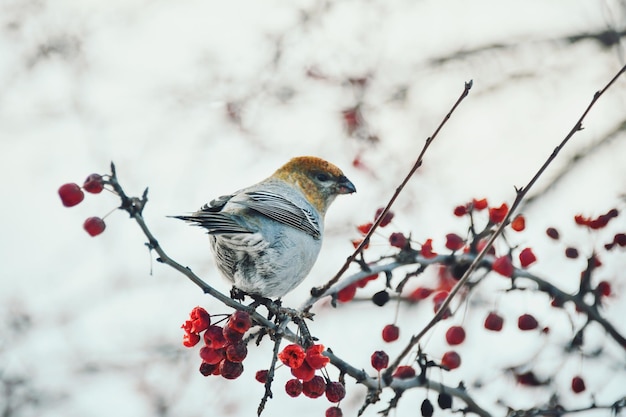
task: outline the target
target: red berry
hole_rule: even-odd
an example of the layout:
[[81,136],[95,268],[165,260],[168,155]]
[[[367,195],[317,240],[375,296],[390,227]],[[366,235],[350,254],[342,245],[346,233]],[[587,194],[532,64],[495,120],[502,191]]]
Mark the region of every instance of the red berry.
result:
[[422,300],[426,298],[432,294],[434,290],[428,288],[418,287],[412,292],[408,295],[408,298],[412,301],[417,301]]
[[290,368],[299,368],[303,364],[306,357],[306,354],[304,350],[300,345],[296,344],[288,344],[278,355],[278,359],[284,364]]
[[502,330],[503,326],[503,318],[496,313],[494,312],[490,312],[486,318],[484,323],[484,327],[489,330],[498,332],[498,331]]
[[460,206],[455,207],[454,212],[453,212],[455,216],[460,217],[461,217],[467,214],[467,207],[463,205],[458,205]]
[[[439,291],[433,296],[434,312],[437,313],[447,298],[450,292],[446,291]],[[442,319],[446,319],[451,316],[451,312],[449,308],[447,308],[445,312],[444,311]]]
[[446,245],[445,243],[446,248],[451,249],[449,250],[455,251],[462,248],[463,247],[465,243],[463,239],[458,235],[453,233],[451,233],[446,235]]
[[524,216],[520,215],[518,215],[511,223],[511,228],[516,231],[523,231],[525,228],[525,220]]
[[555,240],[558,240],[559,238],[559,234],[558,230],[552,227],[550,227],[546,229],[546,234],[551,238]]
[[462,343],[465,339],[466,334],[462,326],[451,326],[446,333],[446,340],[448,344],[453,345],[458,345]]
[[246,344],[243,342],[238,342],[240,343],[231,344],[226,347],[226,358],[233,362],[242,362],[246,357],[248,352]]
[[243,334],[250,328],[252,324],[250,316],[247,312],[238,310],[232,314],[229,318],[228,323],[228,327],[234,330],[239,333]]
[[84,230],[92,237],[96,236],[100,234],[105,230],[106,226],[104,222],[101,218],[97,217],[90,217],[85,220],[83,226]]
[[330,382],[326,384],[325,393],[327,398],[329,402],[334,403],[338,403],[344,398],[346,393],[344,385],[339,382]]
[[326,384],[323,377],[316,375],[311,379],[302,383],[302,393],[306,396],[310,398],[317,398],[325,394]]
[[288,395],[292,397],[296,397],[300,395],[301,394],[303,389],[303,385],[301,381],[298,379],[291,379],[286,382],[285,386],[285,390]]
[[398,232],[395,232],[390,235],[389,240],[390,245],[401,249],[406,248],[407,244],[407,238],[402,233]]
[[523,331],[532,330],[538,327],[538,323],[536,319],[532,315],[528,314],[524,314],[518,317],[518,328]]
[[457,368],[461,365],[461,360],[460,356],[457,352],[453,351],[447,351],[443,356],[440,364],[449,370],[452,370]]
[[224,336],[224,332],[223,331],[222,326],[217,326],[213,325],[208,328],[204,334],[204,343],[209,347],[214,349],[218,349],[223,348],[226,344],[228,342]]
[[369,282],[378,278],[379,273],[375,273],[375,274],[370,275],[360,279],[361,280],[356,281],[357,287],[360,288],[364,288],[367,284]]
[[506,255],[495,259],[492,265],[492,269],[496,272],[506,277],[511,277],[515,271],[510,258]]
[[243,334],[232,328],[227,325],[223,328],[222,332],[224,337],[228,343],[232,343],[233,344],[238,342],[242,340],[243,336]]
[[207,329],[211,323],[209,313],[203,308],[198,306],[193,309],[190,314],[191,324],[190,332],[194,333],[199,333]]
[[218,349],[226,346],[227,342],[223,334],[223,327],[215,325],[210,325],[204,334],[204,340],[206,345],[214,349]]
[[433,258],[437,256],[437,253],[433,251],[432,244],[432,239],[427,239],[422,246],[420,251],[421,255],[428,259],[429,259]]
[[61,199],[62,203],[65,207],[71,207],[76,205],[83,201],[84,197],[84,193],[78,185],[74,183],[68,183],[63,185],[58,189],[58,193]]
[[215,349],[205,346],[203,346],[199,352],[201,359],[205,362],[211,364],[217,364],[221,362],[225,357],[225,348]]
[[325,413],[325,417],[343,417],[343,414],[341,408],[337,407],[330,407],[332,408],[328,408]]
[[92,174],[88,176],[83,185],[83,189],[88,192],[96,194],[101,192],[103,190],[104,186],[103,180],[101,175],[97,174]]
[[372,367],[378,371],[379,371],[388,367],[389,357],[384,351],[375,351],[371,356],[371,363]]
[[409,379],[415,377],[416,374],[415,369],[410,366],[398,366],[396,370],[394,372],[392,376],[399,379]]
[[232,362],[226,359],[224,359],[220,364],[219,370],[221,375],[226,379],[236,379],[242,374],[243,370],[243,364],[236,362]]
[[536,261],[537,260],[531,248],[525,248],[520,252],[519,257],[520,263],[523,268],[525,268]]
[[[388,225],[394,217],[394,213],[392,211],[388,211],[383,218],[380,224],[380,227],[384,227]],[[384,210],[385,209],[381,207],[376,211],[375,218],[376,219],[381,215]]]
[[495,207],[489,209],[489,218],[492,223],[498,223],[502,222],[508,213],[509,207],[508,209],[508,204],[504,203],[499,207],[495,208]]
[[352,300],[356,294],[356,292],[358,284],[356,283],[352,283],[337,292],[337,299],[341,302],[348,302]]
[[219,364],[209,364],[205,362],[202,362],[199,369],[200,373],[205,377],[216,373],[217,371],[219,374]]
[[308,381],[312,379],[315,375],[315,371],[305,360],[300,367],[295,368],[291,368],[291,374],[295,377],[303,381]]
[[572,380],[571,385],[572,391],[575,393],[580,393],[582,392],[586,389],[584,380],[579,376],[575,376]]
[[382,333],[382,337],[385,342],[392,342],[398,339],[400,330],[396,325],[392,324],[388,324],[383,328]]
[[473,208],[479,211],[484,209],[487,208],[488,204],[488,202],[486,198],[484,198],[480,200],[473,199],[472,206],[473,204]]
[[598,285],[596,289],[596,292],[601,295],[606,297],[611,295],[611,285],[609,282],[605,281],[601,281]]
[[200,336],[198,334],[194,333],[186,333],[183,337],[183,345],[186,347],[192,347],[196,345],[199,341],[200,340]]
[[374,223],[368,222],[370,223],[367,223],[357,226],[358,231],[364,235],[366,235],[370,230],[373,224]]
[[622,247],[626,246],[626,234],[624,233],[616,233],[613,239],[613,243],[618,245]]
[[260,370],[256,372],[255,377],[256,380],[261,383],[265,383],[267,382],[268,374],[268,370]]
[[579,255],[579,253],[577,249],[572,247],[568,247],[565,251],[565,255],[567,258],[574,259],[578,257]]
[[308,365],[313,369],[320,369],[326,366],[330,362],[330,358],[323,355],[325,349],[324,345],[320,344],[315,344],[306,349],[306,355],[305,360]]

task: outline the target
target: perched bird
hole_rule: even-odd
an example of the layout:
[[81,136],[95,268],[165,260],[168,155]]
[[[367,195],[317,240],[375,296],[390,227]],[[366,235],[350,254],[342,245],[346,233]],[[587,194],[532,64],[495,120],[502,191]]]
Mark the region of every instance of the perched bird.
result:
[[191,215],[175,217],[207,229],[210,239],[210,245],[218,268],[222,275],[232,282],[235,288],[248,294],[268,298],[280,298],[300,284],[312,268],[320,251],[324,229],[324,214],[337,195],[356,192],[355,186],[336,166],[320,158],[310,156],[294,157],[265,180],[229,195],[217,198]]

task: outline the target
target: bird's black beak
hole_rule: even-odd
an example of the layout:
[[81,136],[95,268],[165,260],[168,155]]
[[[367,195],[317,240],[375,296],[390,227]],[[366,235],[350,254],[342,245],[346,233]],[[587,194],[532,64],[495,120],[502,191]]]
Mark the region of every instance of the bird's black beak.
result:
[[337,193],[340,194],[350,194],[356,192],[356,188],[352,182],[346,177],[342,176],[338,178],[337,183]]

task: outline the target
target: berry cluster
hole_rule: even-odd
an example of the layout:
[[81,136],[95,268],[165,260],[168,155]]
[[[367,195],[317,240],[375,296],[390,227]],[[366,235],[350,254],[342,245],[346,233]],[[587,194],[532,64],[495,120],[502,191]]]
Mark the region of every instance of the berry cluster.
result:
[[[288,395],[292,397],[297,397],[302,394],[310,398],[319,398],[324,394],[329,402],[334,403],[338,403],[345,397],[346,391],[343,383],[335,381],[331,381],[328,376],[315,375],[317,370],[322,370],[331,361],[328,357],[323,355],[325,347],[320,344],[314,344],[306,349],[297,344],[289,344],[283,348],[278,355],[278,359],[291,370],[293,378],[287,381],[285,385],[285,390]],[[342,417],[342,411],[338,405],[329,408],[326,412],[326,417]],[[265,383],[267,379],[268,371],[266,370],[257,371],[256,378],[259,382]]]
[[185,332],[183,339],[183,346],[192,347],[199,343],[202,337],[204,343],[199,352],[202,362],[199,369],[201,374],[205,376],[214,375],[219,375],[227,379],[237,379],[244,370],[242,362],[247,357],[247,345],[243,338],[244,334],[249,330],[252,324],[249,314],[243,311],[237,311],[228,316],[225,327],[215,324],[211,324],[211,316],[203,307],[196,307],[190,312],[190,317],[181,327]]
[[[61,199],[62,203],[65,207],[72,207],[77,205],[83,201],[85,195],[83,190],[89,193],[96,194],[100,193],[104,188],[106,181],[100,174],[90,174],[83,183],[82,189],[77,183],[68,183],[64,184],[58,189],[58,193]],[[106,226],[103,218],[99,217],[88,217],[83,224],[84,230],[92,237],[100,234],[104,231]]]

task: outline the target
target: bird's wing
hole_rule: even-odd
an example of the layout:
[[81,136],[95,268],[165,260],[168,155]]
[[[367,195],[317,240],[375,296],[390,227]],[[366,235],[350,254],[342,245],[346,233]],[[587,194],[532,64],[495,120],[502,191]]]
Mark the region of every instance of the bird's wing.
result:
[[279,194],[266,191],[251,191],[246,193],[247,199],[238,199],[237,203],[243,205],[264,215],[280,223],[293,227],[310,235],[317,239],[321,237],[320,225],[312,211],[306,208],[300,207]]
[[254,231],[238,222],[234,219],[230,213],[220,212],[233,195],[229,195],[220,197],[203,206],[200,210],[190,215],[174,216],[172,217],[189,222],[207,229],[209,234],[229,234],[254,233]]

